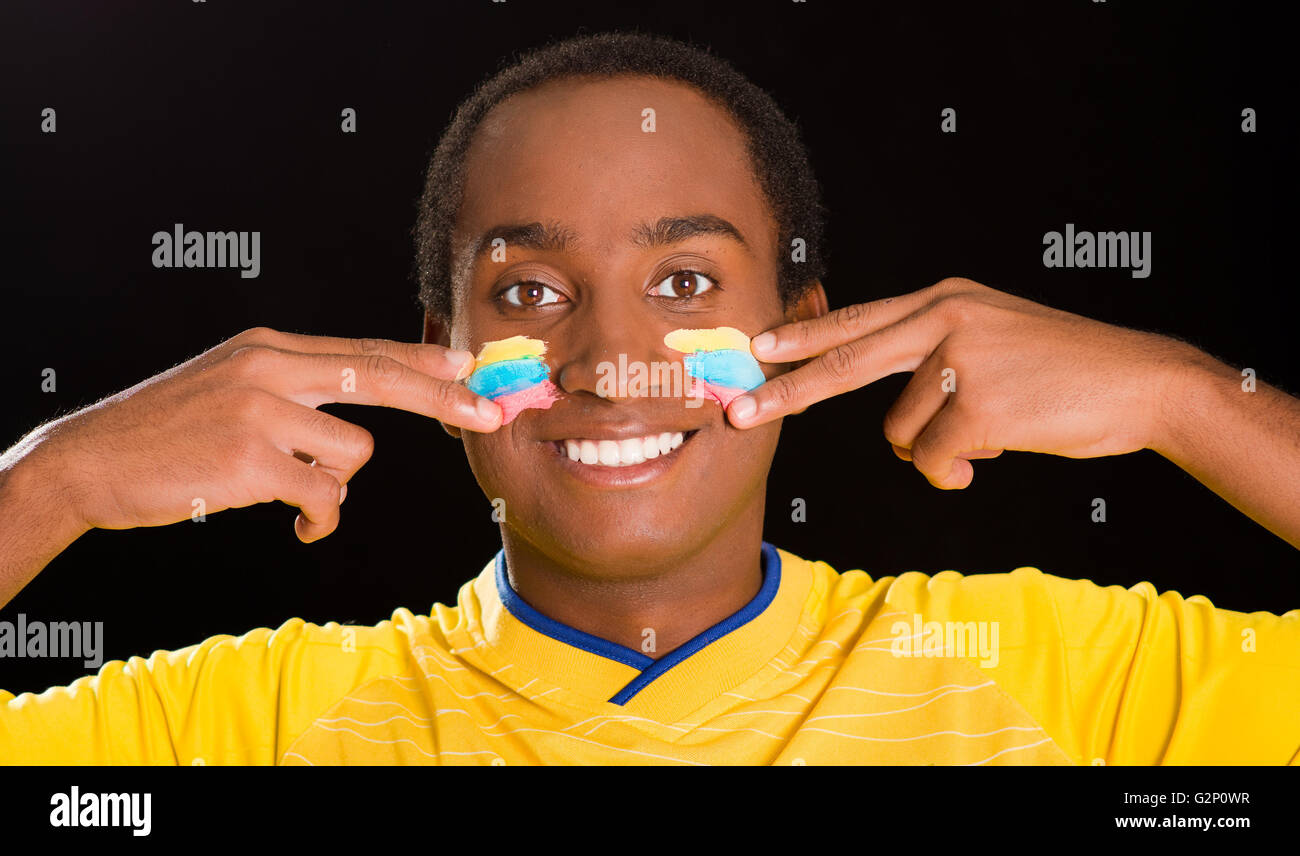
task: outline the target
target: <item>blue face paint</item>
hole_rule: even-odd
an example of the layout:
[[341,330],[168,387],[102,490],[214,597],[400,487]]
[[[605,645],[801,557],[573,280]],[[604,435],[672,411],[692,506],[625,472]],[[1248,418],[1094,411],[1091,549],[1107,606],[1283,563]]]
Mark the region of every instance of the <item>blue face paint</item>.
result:
[[518,392],[547,380],[549,373],[548,366],[537,358],[520,358],[490,364],[477,369],[467,382],[468,387],[475,393],[489,398],[493,398]]
[[748,391],[764,383],[766,378],[754,357],[747,351],[727,350],[697,351],[684,356],[684,363],[687,370],[691,375],[712,385]]

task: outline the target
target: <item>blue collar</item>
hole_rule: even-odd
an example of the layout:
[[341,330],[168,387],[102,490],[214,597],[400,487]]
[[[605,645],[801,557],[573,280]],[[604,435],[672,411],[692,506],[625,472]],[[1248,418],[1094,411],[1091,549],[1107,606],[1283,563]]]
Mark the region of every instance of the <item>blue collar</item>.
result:
[[503,547],[496,555],[496,583],[499,597],[510,614],[534,630],[561,642],[637,669],[641,673],[608,701],[622,706],[657,678],[702,649],[760,615],[773,601],[780,586],[781,576],[781,559],[775,547],[764,540],[761,546],[762,585],[752,600],[735,613],[703,631],[682,645],[657,660],[640,651],[589,634],[542,614],[522,599],[509,583]]

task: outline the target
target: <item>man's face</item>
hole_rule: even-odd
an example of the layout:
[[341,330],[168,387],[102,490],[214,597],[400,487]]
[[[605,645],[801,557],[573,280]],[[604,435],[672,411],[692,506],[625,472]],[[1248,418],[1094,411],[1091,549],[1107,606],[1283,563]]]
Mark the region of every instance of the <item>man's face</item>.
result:
[[[590,576],[630,578],[693,554],[738,519],[762,513],[766,478],[779,436],[779,421],[744,431],[730,427],[716,401],[683,398],[681,389],[655,388],[652,395],[598,395],[601,364],[681,362],[683,355],[664,346],[664,335],[677,328],[735,327],[752,336],[783,321],[777,285],[777,226],[756,181],[741,133],[724,111],[688,86],[647,78],[562,80],[510,98],[494,109],[479,128],[468,155],[465,193],[453,240],[454,317],[450,345],[476,353],[484,342],[520,335],[545,340],[552,381],[565,393],[549,410],[529,409],[494,434],[462,433],[470,465],[487,497],[505,500],[505,524],[555,562]],[[675,451],[629,468],[570,461],[565,440],[624,440],[678,431],[686,438]],[[506,239],[504,262],[492,252],[495,237]],[[653,110],[654,131],[648,131],[646,109]],[[764,365],[769,378],[782,369]]]

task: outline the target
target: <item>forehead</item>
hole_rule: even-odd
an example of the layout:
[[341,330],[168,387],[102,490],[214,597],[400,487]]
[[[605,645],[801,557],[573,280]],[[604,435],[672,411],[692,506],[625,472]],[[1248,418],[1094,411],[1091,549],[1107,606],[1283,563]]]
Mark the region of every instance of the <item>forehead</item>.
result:
[[459,259],[481,230],[500,222],[555,222],[570,228],[583,248],[606,249],[625,241],[637,225],[663,217],[709,213],[733,222],[752,246],[775,250],[776,226],[756,179],[744,136],[726,111],[693,88],[680,83],[644,77],[558,80],[510,97],[492,109],[477,131],[467,156],[465,190],[453,243]]

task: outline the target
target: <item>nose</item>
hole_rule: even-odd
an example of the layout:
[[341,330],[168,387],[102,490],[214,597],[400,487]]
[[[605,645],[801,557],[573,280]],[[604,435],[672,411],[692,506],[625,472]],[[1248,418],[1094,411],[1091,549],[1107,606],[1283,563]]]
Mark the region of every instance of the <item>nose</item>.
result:
[[[612,400],[631,398],[636,387],[618,383],[619,378],[627,378],[638,363],[648,366],[654,362],[680,360],[681,355],[671,351],[663,342],[663,323],[653,318],[635,294],[615,297],[608,288],[605,293],[591,297],[580,310],[567,319],[561,346],[554,350],[556,370],[555,382],[565,392],[571,394],[585,393]],[[640,393],[655,396],[666,394],[653,389],[647,389]],[[646,377],[653,378],[654,374],[647,370]]]

